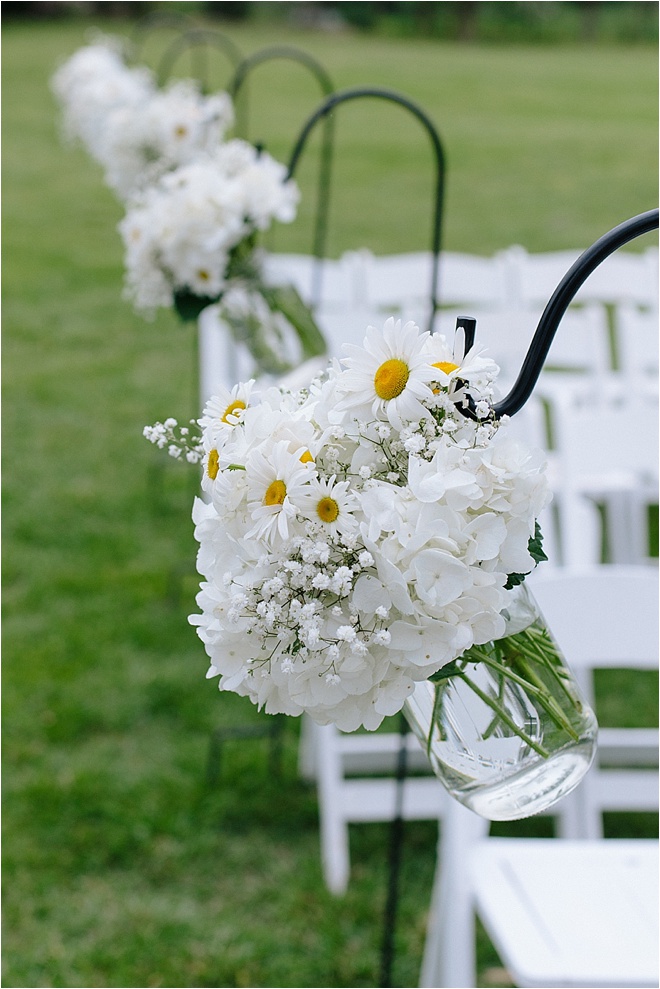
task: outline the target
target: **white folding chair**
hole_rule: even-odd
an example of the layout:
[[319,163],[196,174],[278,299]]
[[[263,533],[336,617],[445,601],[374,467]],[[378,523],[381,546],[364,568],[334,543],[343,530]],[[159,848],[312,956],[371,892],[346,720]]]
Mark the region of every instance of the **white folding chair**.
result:
[[[658,808],[658,731],[642,729],[602,729],[598,758],[579,788],[556,806],[559,834],[572,839],[489,838],[489,824],[454,801],[444,809],[420,985],[426,987],[464,987],[475,986],[475,915],[479,915],[517,986],[657,986],[657,842],[601,841],[601,816],[605,810],[654,810]],[[588,684],[594,667],[658,668],[658,572],[652,567],[601,566],[576,572],[537,573],[532,583],[533,591],[573,670]],[[653,768],[639,769],[640,764],[655,763]]]
[[[402,738],[397,732],[344,734],[331,725],[319,726],[303,715],[299,763],[301,775],[316,780],[319,808],[321,855],[323,873],[327,888],[337,896],[346,892],[350,875],[349,824],[392,821],[397,812],[397,794],[396,769]],[[403,784],[401,814],[407,820],[441,820],[450,797],[431,773],[426,755],[413,735],[407,734],[403,743],[406,747],[406,763],[408,771],[427,775],[407,776]]]
[[[590,702],[595,706],[594,674],[596,670],[618,668],[649,671],[658,669],[658,624],[659,584],[657,566],[611,565],[543,572],[541,567],[530,579],[530,586],[553,633],[564,651]],[[560,836],[567,838],[601,838],[603,834],[602,813],[608,811],[656,811],[658,807],[658,762],[659,734],[656,728],[628,728],[600,727],[595,764],[579,787],[558,806]]]
[[[548,398],[552,444],[549,477],[559,518],[562,564],[579,565],[603,559],[601,546],[593,546],[594,538],[607,540],[608,560],[618,563],[638,563],[649,558],[648,506],[658,502],[658,405],[656,389],[638,379],[636,386],[618,374],[592,381],[574,381],[559,388],[555,382],[549,389],[547,376],[540,381],[537,389],[539,397]],[[607,525],[605,533],[594,535],[594,521]],[[592,545],[586,549],[589,528]],[[604,506],[604,514],[600,516],[598,506]]]

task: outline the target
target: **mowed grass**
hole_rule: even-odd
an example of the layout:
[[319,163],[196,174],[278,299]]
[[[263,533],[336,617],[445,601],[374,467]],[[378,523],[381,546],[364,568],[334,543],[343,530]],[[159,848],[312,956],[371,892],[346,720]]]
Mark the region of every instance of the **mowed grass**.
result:
[[[122,212],[83,149],[63,145],[48,81],[57,64],[85,41],[86,22],[5,26],[3,47],[4,419],[4,984],[8,986],[377,986],[387,875],[388,827],[370,824],[351,829],[352,875],[347,897],[334,900],[321,882],[316,794],[296,773],[298,722],[285,720],[281,767],[272,767],[267,738],[226,742],[218,784],[205,783],[210,733],[217,728],[264,726],[265,716],[204,680],[206,658],[186,618],[194,608],[193,474],[159,458],[141,437],[142,426],[170,414],[183,417],[194,409],[194,333],[166,312],[147,324],[121,299],[122,253],[116,226]],[[225,28],[246,53],[277,43],[297,44],[321,60],[340,89],[360,85],[387,86],[417,101],[439,125],[449,166],[443,243],[449,249],[485,254],[519,241],[531,250],[584,247],[617,222],[656,204],[657,53],[644,48],[484,48],[232,26]],[[426,248],[430,241],[432,171],[428,137],[402,111],[373,101],[344,107],[339,121],[329,253],[365,246],[385,253]],[[250,135],[286,160],[298,130],[319,99],[299,65],[263,66],[250,86]],[[407,827],[393,985],[417,985],[434,862],[436,828],[431,822]],[[300,220],[274,238],[277,249],[309,249],[315,168],[313,144],[299,171],[304,197]],[[612,718],[629,720],[634,706],[649,720],[657,708],[651,690],[610,705]],[[612,821],[612,833],[650,833],[652,821]],[[546,821],[517,825],[518,833],[546,833]],[[497,962],[485,940],[479,949],[482,969]],[[155,38],[145,54],[155,62]]]

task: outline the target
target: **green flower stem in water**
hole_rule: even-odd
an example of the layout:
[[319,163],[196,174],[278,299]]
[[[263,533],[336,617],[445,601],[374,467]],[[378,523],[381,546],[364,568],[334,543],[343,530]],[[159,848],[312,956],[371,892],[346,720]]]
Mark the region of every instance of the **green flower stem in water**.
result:
[[[526,628],[496,641],[470,648],[456,661],[431,678],[437,683],[433,714],[433,726],[438,728],[442,696],[442,683],[457,676],[494,712],[494,716],[483,734],[483,738],[489,738],[499,726],[504,725],[545,759],[549,756],[548,750],[517,725],[505,708],[505,690],[507,682],[515,684],[542,707],[554,724],[574,741],[578,741],[579,736],[565,713],[552,695],[549,685],[554,684],[560,687],[572,706],[580,703],[571,692],[566,681],[567,676],[554,643],[545,628],[532,624]],[[486,692],[472,680],[466,671],[469,666],[482,663],[497,676],[497,692],[494,696]],[[429,748],[431,743],[431,733],[429,733]]]

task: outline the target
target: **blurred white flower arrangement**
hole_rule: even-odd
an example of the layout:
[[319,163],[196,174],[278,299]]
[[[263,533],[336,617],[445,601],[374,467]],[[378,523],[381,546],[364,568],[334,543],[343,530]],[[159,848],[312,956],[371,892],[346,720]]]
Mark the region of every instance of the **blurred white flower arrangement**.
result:
[[126,293],[137,309],[149,317],[160,307],[173,307],[183,320],[195,320],[203,308],[219,301],[221,317],[236,340],[246,344],[260,372],[280,374],[297,362],[325,353],[325,342],[309,310],[292,285],[266,285],[255,238],[275,221],[287,223],[295,219],[299,193],[294,181],[287,180],[284,166],[245,141],[224,139],[233,122],[233,105],[225,92],[204,97],[191,79],[177,82],[160,91],[149,69],[127,67],[118,40],[104,37],[76,51],[54,74],[51,85],[62,106],[66,134],[81,140],[92,157],[102,165],[106,182],[126,205],[126,214],[119,227],[125,245]]
[[[201,613],[191,616],[210,659],[209,677],[220,676],[219,688],[247,696],[267,713],[308,714],[319,723],[334,723],[343,730],[375,729],[385,716],[398,712],[418,681],[427,680],[471,648],[501,637],[509,591],[541,558],[536,519],[549,498],[542,457],[507,436],[507,425],[488,416],[497,366],[474,351],[459,360],[443,338],[390,319],[381,332],[369,327],[363,347],[346,346],[347,357],[299,393],[271,387],[260,394],[250,381],[211,399],[196,430],[179,434],[174,420],[145,429],[145,436],[174,455],[202,462],[204,499],[196,499],[193,514],[199,546],[197,567],[203,579],[197,601]],[[469,395],[481,408],[482,418],[466,418],[457,407]]]
[[273,286],[264,281],[257,236],[275,221],[289,223],[295,218],[299,194],[296,184],[287,178],[285,166],[245,141],[236,138],[220,145],[216,150],[161,176],[157,181],[132,198],[119,228],[125,244],[126,291],[138,310],[150,315],[159,307],[174,307],[182,319],[195,319],[204,308],[219,301],[221,315],[236,339],[246,343],[261,371],[280,374],[291,366],[286,355],[286,336],[293,331],[301,346],[303,359],[325,353],[325,342],[310,313],[293,286]]
[[104,38],[80,49],[56,71],[52,80],[52,89],[62,105],[65,131],[69,136],[80,139],[88,152],[104,169],[105,181],[122,201],[164,173],[193,160],[201,153],[212,151],[220,144],[234,120],[232,101],[226,93],[204,96],[193,80],[176,81],[162,91],[158,88],[152,73],[146,68],[129,68],[123,60],[120,44],[113,39]]

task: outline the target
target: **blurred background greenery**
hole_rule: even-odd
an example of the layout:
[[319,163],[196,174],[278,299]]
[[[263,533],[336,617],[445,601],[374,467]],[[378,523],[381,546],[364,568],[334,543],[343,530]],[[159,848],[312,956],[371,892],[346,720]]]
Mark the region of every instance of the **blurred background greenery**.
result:
[[[384,85],[418,102],[438,125],[449,161],[444,246],[483,255],[519,242],[532,251],[586,247],[611,226],[657,204],[657,5],[653,3],[133,3],[4,3],[3,14],[4,457],[4,984],[14,986],[377,986],[387,875],[388,828],[377,824],[351,828],[353,874],[347,896],[337,901],[325,891],[321,876],[315,792],[296,773],[298,722],[285,720],[281,767],[273,770],[266,737],[226,744],[217,784],[205,782],[209,738],[213,728],[264,724],[250,704],[205,684],[206,657],[186,619],[195,606],[194,548],[190,509],[195,480],[190,470],[162,462],[141,437],[142,426],[169,415],[189,415],[194,382],[194,333],[166,312],[147,324],[122,299],[121,208],[82,149],[64,144],[48,81],[57,66],[88,39],[90,28],[130,36],[137,17],[160,8],[181,9],[226,32],[246,55],[276,42],[296,45],[320,59],[337,86]],[[347,106],[339,122],[329,254],[365,245],[381,253],[425,249],[430,242],[431,158],[426,136],[389,106]],[[415,822],[406,831],[393,985],[417,985],[434,862],[436,825]],[[256,72],[250,88],[250,135],[286,162],[297,133],[320,96],[296,65]],[[276,234],[275,249],[306,251],[312,242],[314,150],[298,171],[304,203],[298,222]],[[608,699],[612,721],[654,721],[658,705],[652,685],[633,698]],[[656,821],[639,815],[609,819],[608,834],[652,835]],[[482,935],[479,950],[482,986],[497,984],[497,955]],[[548,834],[552,823],[542,819],[509,826],[507,833]],[[168,38],[154,34],[142,54],[154,66]],[[226,86],[231,68],[218,59],[212,85]]]

